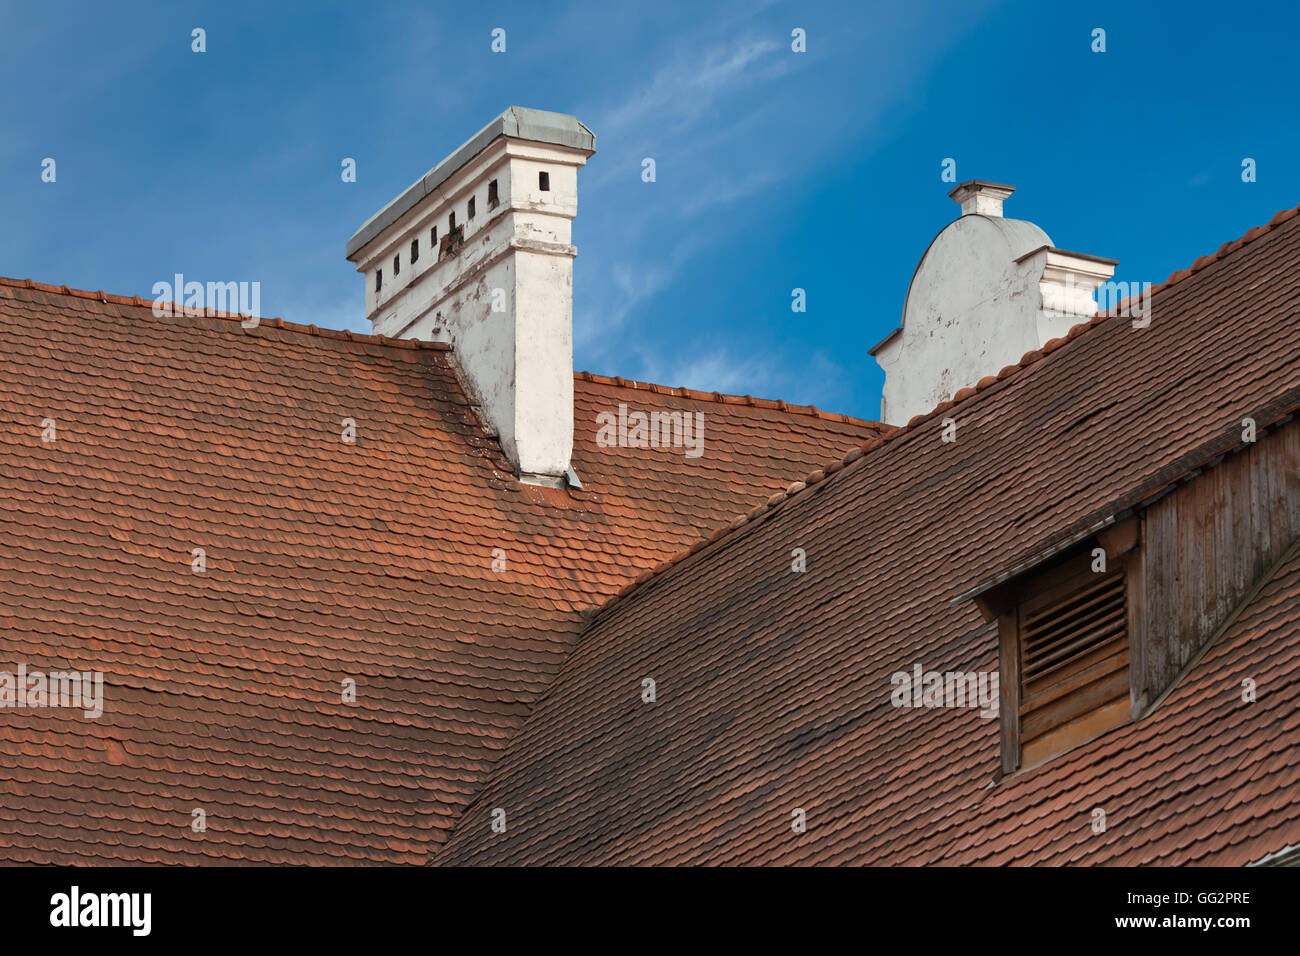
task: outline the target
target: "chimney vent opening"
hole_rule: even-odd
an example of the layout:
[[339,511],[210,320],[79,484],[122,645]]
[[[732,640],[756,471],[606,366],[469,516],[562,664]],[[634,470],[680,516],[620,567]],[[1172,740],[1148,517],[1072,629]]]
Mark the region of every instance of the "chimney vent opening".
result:
[[419,251],[418,238],[411,240],[409,262],[413,264],[418,261],[419,255]]
[[550,190],[549,172],[545,171],[541,171],[539,174],[539,190],[544,192]]
[[491,180],[488,186],[488,202],[489,208],[495,208],[499,203],[498,184],[498,180]]
[[475,197],[471,196],[468,201],[467,206],[467,220],[471,220],[475,217],[476,205]]
[[449,231],[454,231],[456,226],[456,219],[454,211],[449,213]]
[[431,228],[430,239],[430,247],[436,250],[437,246],[437,228],[436,225]]
[[377,269],[375,273],[375,291],[379,293],[382,289],[382,269]]
[[400,254],[394,256],[393,263],[393,272],[394,276],[400,275]]

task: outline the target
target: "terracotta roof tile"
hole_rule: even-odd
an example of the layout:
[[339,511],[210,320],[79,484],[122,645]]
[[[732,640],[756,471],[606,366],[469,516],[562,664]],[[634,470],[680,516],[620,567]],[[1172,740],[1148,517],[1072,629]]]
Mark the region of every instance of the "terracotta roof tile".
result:
[[[63,711],[0,711],[0,858],[16,862],[330,862],[511,861],[802,862],[1248,862],[1300,838],[1292,794],[1300,777],[1300,568],[1293,556],[1152,717],[989,789],[997,727],[963,712],[900,713],[887,706],[888,675],[906,661],[988,670],[996,664],[990,627],[951,598],[956,587],[1131,494],[1152,492],[1232,451],[1216,436],[1245,412],[1281,408],[1300,384],[1300,232],[1291,209],[1158,286],[1156,320],[1141,333],[1101,315],[897,430],[780,402],[576,375],[574,460],[583,491],[519,486],[461,390],[452,357],[441,347],[266,320],[250,331],[234,316],[155,319],[144,301],[1,278],[0,455],[0,629],[28,667],[95,667],[106,671],[106,715],[94,722]],[[705,413],[708,453],[690,461],[673,449],[600,448],[595,416],[620,404]],[[1240,674],[1266,675],[1264,707],[1234,704]],[[512,807],[510,839],[488,839],[483,807]],[[1087,810],[1103,799],[1113,825],[1103,840],[1089,832]],[[936,440],[939,414],[957,416],[963,439],[947,447]],[[644,676],[658,680],[661,700],[648,711],[637,696]],[[809,809],[810,834],[789,835],[790,806]],[[340,418],[358,419],[357,445],[337,441]],[[208,573],[190,572],[190,547],[208,548]],[[358,680],[357,704],[338,700],[341,676]],[[40,443],[40,420],[58,419],[59,442]],[[791,547],[807,550],[808,572],[789,573]],[[210,814],[205,835],[188,829],[195,806]],[[492,548],[505,548],[509,571],[491,571]]]
[[[583,610],[774,493],[827,457],[855,447],[883,426],[576,376],[574,462],[584,488],[564,491],[520,485],[464,394],[447,347],[267,320],[244,330],[238,316],[155,317],[144,300],[0,278],[0,585],[0,625],[7,653],[0,667],[102,669],[106,712],[96,721],[56,710],[0,711],[0,858],[8,862],[423,862],[446,834],[575,642]],[[679,450],[598,447],[594,416],[620,403],[704,412],[706,454],[687,460]],[[357,420],[357,443],[341,443],[341,420]],[[207,572],[193,574],[191,550],[206,549]],[[206,834],[189,830],[195,807],[207,812]],[[41,442],[41,421],[56,419],[57,442]],[[340,702],[345,677],[357,682],[356,704]],[[493,548],[505,549],[507,571],[492,571]]]
[[[998,724],[966,709],[899,710],[890,706],[891,674],[919,662],[928,670],[996,670],[996,631],[970,603],[951,603],[962,586],[1133,492],[1177,480],[1197,454],[1224,455],[1214,444],[1250,413],[1284,404],[1300,390],[1300,226],[1290,212],[1155,291],[1151,326],[1139,330],[1117,315],[1097,319],[1000,374],[996,385],[969,391],[887,435],[842,468],[815,469],[799,488],[684,553],[600,610],[434,861],[450,863],[1244,863],[1300,841],[1300,807],[1292,800],[1300,772],[1300,559],[1292,556],[1154,715],[989,788],[998,768]],[[1271,694],[1252,706],[1240,703],[1240,677],[1255,674]],[[491,835],[486,810],[503,806],[513,822],[506,837]],[[958,442],[940,442],[940,413],[958,420]],[[789,814],[796,806],[808,811],[808,833],[792,834]],[[1094,835],[1089,814],[1098,805],[1107,813],[1108,831]],[[657,702],[641,703],[644,678],[657,681]],[[794,547],[807,552],[807,571],[790,572]],[[1300,421],[1283,426],[1300,456]]]

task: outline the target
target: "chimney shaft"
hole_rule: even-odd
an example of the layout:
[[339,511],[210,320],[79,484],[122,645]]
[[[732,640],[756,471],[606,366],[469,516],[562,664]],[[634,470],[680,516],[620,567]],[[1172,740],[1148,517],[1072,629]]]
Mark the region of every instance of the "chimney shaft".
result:
[[503,449],[524,481],[560,487],[565,483],[573,441],[572,264],[571,224],[577,210],[577,171],[594,152],[595,136],[573,116],[512,106],[363,225],[347,244],[347,256],[365,277],[366,311],[376,335],[448,342],[489,424],[497,430]]
[[963,216],[975,214],[997,217],[1003,217],[1003,202],[1014,193],[1016,187],[1007,185],[977,180],[970,180],[960,184],[947,194],[961,206]]

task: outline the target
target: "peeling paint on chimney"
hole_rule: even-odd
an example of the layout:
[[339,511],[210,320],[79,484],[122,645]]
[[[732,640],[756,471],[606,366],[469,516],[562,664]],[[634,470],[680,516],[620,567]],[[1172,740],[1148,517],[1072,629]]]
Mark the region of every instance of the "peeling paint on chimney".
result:
[[[347,256],[367,278],[388,264],[392,276],[366,282],[366,309],[376,335],[449,342],[471,392],[522,481],[563,488],[573,442],[572,263],[571,224],[577,210],[577,171],[595,151],[595,136],[573,116],[512,106],[365,223],[347,244]],[[441,235],[435,253],[411,262],[408,252],[417,237]]]

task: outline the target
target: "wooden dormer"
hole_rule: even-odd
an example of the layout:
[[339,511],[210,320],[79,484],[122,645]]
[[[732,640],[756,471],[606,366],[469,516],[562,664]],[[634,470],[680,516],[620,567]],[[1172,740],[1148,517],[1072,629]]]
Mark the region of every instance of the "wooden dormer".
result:
[[1246,443],[1144,499],[1122,503],[1090,533],[1078,535],[1027,560],[962,597],[973,598],[988,620],[998,620],[1002,773],[1009,773],[1038,764],[1153,711],[1251,598],[1296,538],[1293,530],[1300,521],[1300,425],[1288,416]]

